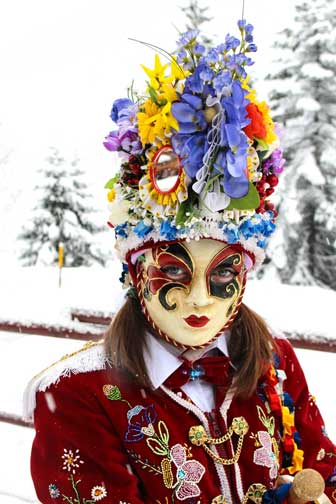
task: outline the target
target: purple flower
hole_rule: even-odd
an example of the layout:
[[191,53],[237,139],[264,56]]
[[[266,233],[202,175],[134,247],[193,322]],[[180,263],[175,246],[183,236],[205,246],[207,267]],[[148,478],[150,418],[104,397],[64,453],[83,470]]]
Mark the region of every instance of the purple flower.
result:
[[205,50],[205,46],[201,44],[197,44],[199,43],[195,44],[194,48],[193,48],[195,55],[199,56],[203,54],[204,54]]
[[122,155],[122,153],[135,155],[141,153],[142,147],[139,136],[135,130],[126,130],[124,134],[120,129],[118,131],[114,131],[110,132],[103,143],[107,150],[114,152],[117,151]]
[[276,149],[269,158],[268,158],[264,161],[262,166],[264,174],[267,175],[272,172],[277,175],[281,173],[283,173],[282,172],[284,168],[285,160],[282,156],[282,152],[280,149]]
[[136,131],[129,130],[120,136],[120,145],[122,149],[128,153],[133,155],[140,154],[142,151],[142,145],[139,137]]
[[257,50],[257,46],[255,44],[251,43],[252,44],[249,44],[246,50],[246,52],[256,52]]
[[196,41],[196,39],[200,32],[196,29],[192,30],[190,30],[183,34],[177,42],[178,47],[182,47],[186,46],[191,45]]
[[112,131],[105,138],[105,142],[104,140],[103,144],[107,150],[114,152],[119,150],[121,145],[120,140],[118,136],[118,131]]
[[127,442],[137,442],[141,440],[146,436],[153,436],[154,432],[153,425],[157,418],[157,414],[153,404],[146,407],[138,405],[128,411],[127,415],[128,423],[128,429],[125,435],[124,440]]
[[111,112],[110,116],[112,120],[112,121],[116,122],[123,116],[125,109],[130,108],[128,107],[134,106],[134,103],[128,98],[122,98],[114,101]]

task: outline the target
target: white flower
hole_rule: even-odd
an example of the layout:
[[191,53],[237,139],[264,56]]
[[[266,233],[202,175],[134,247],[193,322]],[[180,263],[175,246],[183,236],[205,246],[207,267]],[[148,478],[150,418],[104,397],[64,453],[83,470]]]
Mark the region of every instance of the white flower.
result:
[[104,485],[101,486],[97,485],[98,486],[94,486],[91,491],[91,496],[94,501],[99,501],[103,499],[103,498],[107,496],[107,491]]
[[124,199],[120,199],[120,200],[116,198],[113,202],[110,203],[109,207],[110,213],[109,220],[113,225],[113,226],[122,224],[129,220],[129,216],[128,212],[130,208],[131,205],[129,201]]
[[76,449],[75,454],[72,450],[68,450],[64,449],[64,453],[62,456],[63,461],[64,459],[63,466],[63,470],[66,470],[75,474],[77,469],[81,466],[79,465],[84,463],[80,458],[79,451],[80,450]]

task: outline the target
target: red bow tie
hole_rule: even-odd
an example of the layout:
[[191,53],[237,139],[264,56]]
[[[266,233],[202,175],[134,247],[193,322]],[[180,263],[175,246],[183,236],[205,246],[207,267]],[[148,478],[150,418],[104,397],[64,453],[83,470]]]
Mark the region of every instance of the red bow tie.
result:
[[230,368],[230,358],[223,355],[224,356],[205,357],[193,362],[184,359],[182,365],[169,376],[165,382],[165,384],[168,388],[175,389],[181,388],[186,383],[197,380],[203,380],[214,385],[219,385],[223,386],[228,384],[228,380]]

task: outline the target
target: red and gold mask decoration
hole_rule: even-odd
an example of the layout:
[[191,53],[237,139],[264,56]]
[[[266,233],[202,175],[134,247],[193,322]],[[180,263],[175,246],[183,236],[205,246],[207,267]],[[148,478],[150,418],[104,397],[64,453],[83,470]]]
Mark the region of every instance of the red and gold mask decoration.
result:
[[144,313],[148,321],[158,334],[175,345],[187,348],[205,346],[231,325],[240,307],[246,280],[246,269],[243,250],[238,246],[232,246],[220,241],[209,239],[204,239],[197,241],[193,240],[189,242],[182,241],[158,245],[146,251],[138,258],[136,267],[137,289]]

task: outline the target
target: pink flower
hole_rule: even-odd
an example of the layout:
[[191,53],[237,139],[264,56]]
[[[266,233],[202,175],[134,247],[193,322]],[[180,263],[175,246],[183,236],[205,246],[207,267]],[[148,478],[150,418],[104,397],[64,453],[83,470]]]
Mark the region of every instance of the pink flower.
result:
[[177,468],[176,476],[178,481],[176,495],[179,500],[184,500],[192,497],[196,497],[200,495],[200,490],[197,484],[201,479],[205,471],[204,466],[199,462],[195,460],[187,460],[185,448],[181,444],[177,444],[172,447],[170,452],[173,461]]
[[272,439],[269,433],[265,431],[258,431],[258,437],[262,447],[257,449],[254,453],[253,459],[255,464],[264,466],[270,468],[270,478],[275,479],[277,475],[278,471],[278,462],[272,448]]

